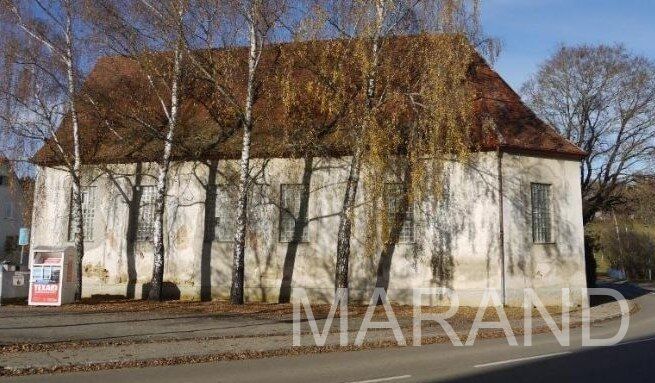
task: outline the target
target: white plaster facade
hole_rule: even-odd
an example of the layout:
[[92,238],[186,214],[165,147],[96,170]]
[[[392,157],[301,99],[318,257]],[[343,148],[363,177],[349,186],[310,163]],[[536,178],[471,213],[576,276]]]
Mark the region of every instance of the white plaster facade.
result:
[[[478,305],[484,289],[492,288],[505,297],[507,305],[522,305],[524,287],[534,288],[546,305],[560,305],[562,287],[571,288],[573,304],[587,303],[582,291],[585,286],[582,211],[578,161],[509,154],[502,154],[502,199],[499,192],[499,155],[495,152],[475,153],[470,164],[448,163],[445,169],[447,176],[443,198],[434,205],[424,202],[414,205],[415,242],[396,244],[390,274],[389,297],[397,302],[411,304],[412,288],[444,286],[457,290],[462,305]],[[278,301],[286,261],[295,250],[292,287],[304,287],[315,300],[330,301],[333,294],[338,213],[342,203],[348,158],[313,158],[308,209],[308,242],[295,244],[280,242],[278,233],[280,184],[301,183],[306,162],[301,159],[272,159],[258,162],[265,165],[258,190],[251,201],[252,224],[247,239],[246,266],[246,300]],[[232,243],[205,240],[205,210],[208,167],[200,162],[176,163],[172,170],[166,219],[166,245],[165,280],[176,286],[182,298],[197,299],[203,291],[211,291],[213,298],[228,297],[231,275]],[[96,169],[88,177],[94,188],[93,240],[87,242],[84,263],[84,295],[101,294],[141,295],[141,285],[151,280],[152,250],[149,242],[135,242],[132,254],[128,233],[130,203],[136,165],[109,165],[115,175],[113,179]],[[66,172],[54,168],[42,167],[36,181],[32,240],[34,245],[66,245],[70,202],[70,182]],[[379,255],[367,255],[364,244],[364,212],[357,214],[352,246],[350,285],[351,299],[368,300],[376,281],[376,269]],[[547,244],[535,244],[532,239],[530,187],[532,182],[551,184],[552,242]],[[222,174],[232,161],[218,161],[218,177],[212,184],[225,184]],[[148,175],[147,165],[138,184],[153,185],[155,180]]]

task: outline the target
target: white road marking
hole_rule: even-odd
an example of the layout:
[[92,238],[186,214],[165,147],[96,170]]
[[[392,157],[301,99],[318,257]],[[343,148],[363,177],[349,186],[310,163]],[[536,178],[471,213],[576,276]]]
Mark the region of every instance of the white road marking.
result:
[[[508,364],[525,361],[541,359],[569,354],[572,353],[569,351],[562,352],[548,354],[545,354],[528,357],[520,358],[488,363],[476,365],[475,364],[474,368],[481,368],[499,365]],[[635,344],[655,341],[655,337],[651,337],[649,338],[641,339],[619,343],[609,347],[614,347]]]
[[568,351],[564,351],[566,352],[562,352],[547,354],[539,355],[528,357],[513,359],[501,361],[475,365],[474,368],[481,368],[494,366],[515,363],[525,361],[541,359],[548,358],[556,356],[565,355],[571,353]]
[[396,380],[406,379],[411,378],[411,375],[403,375],[401,376],[395,376],[382,378],[367,380],[357,381],[347,382],[350,383],[371,383],[386,382]]
[[634,344],[653,341],[655,340],[655,337],[651,337],[651,338],[642,339],[619,343],[614,346],[620,346]]

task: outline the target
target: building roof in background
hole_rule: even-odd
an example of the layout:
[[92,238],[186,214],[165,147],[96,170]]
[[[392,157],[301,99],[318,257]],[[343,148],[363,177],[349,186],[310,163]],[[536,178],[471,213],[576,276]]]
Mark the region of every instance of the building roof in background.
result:
[[[345,93],[330,95],[331,89],[319,90],[326,99],[358,94],[362,86],[357,68],[343,60],[348,48],[330,49],[342,44],[337,40],[276,45],[266,49],[262,56],[261,67],[262,94],[254,109],[256,122],[252,135],[251,155],[255,158],[278,157],[298,157],[310,153],[319,156],[348,155],[351,151],[347,118],[336,118],[348,113],[312,99],[304,100],[310,108],[293,111],[303,117],[291,122],[281,106],[284,87],[306,87],[315,73],[308,65],[289,64],[290,57],[302,57],[304,64],[319,65],[341,61],[340,70],[353,78],[343,82]],[[143,63],[131,58],[113,56],[100,59],[86,80],[84,88],[94,103],[80,101],[79,116],[84,164],[149,162],[158,160],[163,150],[162,133],[167,123],[162,107],[145,74]],[[471,143],[477,150],[486,151],[496,150],[542,156],[581,159],[586,154],[537,117],[503,79],[480,56],[471,66],[468,78],[476,93],[475,118],[471,134]],[[173,160],[235,159],[240,157],[241,131],[238,127],[238,109],[223,97],[212,97],[211,87],[189,71],[183,82],[186,96],[182,104],[173,155]],[[225,85],[238,103],[244,99],[247,52],[245,48],[201,52],[197,57],[215,60],[228,80]],[[418,37],[397,38],[389,43],[386,70],[404,71],[411,67],[406,40]],[[53,145],[46,144],[34,157],[36,163],[47,166],[58,165],[62,162]],[[65,118],[57,136],[65,148],[70,148],[72,137],[69,118]],[[152,54],[148,65],[156,66],[165,62],[170,53]],[[488,128],[488,121],[493,121],[493,129]]]

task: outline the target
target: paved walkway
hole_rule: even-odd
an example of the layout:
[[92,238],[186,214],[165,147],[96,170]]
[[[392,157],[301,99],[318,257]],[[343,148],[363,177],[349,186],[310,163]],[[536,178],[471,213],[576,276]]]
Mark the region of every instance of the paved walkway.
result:
[[[202,314],[174,314],[158,312],[106,313],[57,313],[41,309],[30,312],[24,307],[2,307],[0,311],[0,344],[5,344],[4,351],[0,353],[0,367],[6,371],[41,368],[48,370],[69,366],[74,366],[148,362],[155,360],[173,360],[177,358],[199,358],[213,356],[228,359],[251,357],[259,353],[289,352],[293,349],[292,322],[288,320],[260,318],[252,315]],[[620,315],[618,302],[609,302],[591,308],[592,321],[604,321]],[[365,345],[378,346],[396,342],[392,330],[370,330],[365,339]],[[437,323],[425,322],[422,327],[424,339],[434,342],[439,337],[445,337],[445,331]],[[331,333],[327,336],[325,346],[339,346],[338,321],[335,317]],[[353,344],[361,323],[361,318],[350,318],[349,323],[349,344]],[[302,346],[315,346],[314,340],[307,323],[303,323],[301,341]],[[398,318],[405,338],[411,343],[412,318]],[[451,323],[461,339],[470,331],[471,321]],[[512,327],[520,332],[523,327],[523,320],[511,320]],[[572,326],[580,323],[580,312],[571,313]],[[545,322],[540,318],[534,318],[533,328],[544,328]],[[325,320],[318,320],[319,331],[323,331]],[[628,300],[631,310],[636,310],[635,304]],[[33,344],[21,350],[20,344]]]

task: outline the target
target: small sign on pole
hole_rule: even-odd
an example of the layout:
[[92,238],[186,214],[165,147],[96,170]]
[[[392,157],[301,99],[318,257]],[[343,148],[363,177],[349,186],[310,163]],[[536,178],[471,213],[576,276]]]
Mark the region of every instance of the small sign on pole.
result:
[[19,234],[18,245],[22,247],[21,248],[20,266],[24,266],[24,250],[25,246],[29,244],[30,230],[27,228],[20,228],[19,230]]
[[19,241],[18,245],[23,246],[25,246],[29,244],[30,229],[26,228],[20,228],[19,231]]

